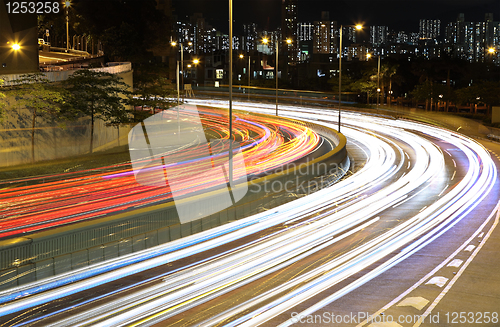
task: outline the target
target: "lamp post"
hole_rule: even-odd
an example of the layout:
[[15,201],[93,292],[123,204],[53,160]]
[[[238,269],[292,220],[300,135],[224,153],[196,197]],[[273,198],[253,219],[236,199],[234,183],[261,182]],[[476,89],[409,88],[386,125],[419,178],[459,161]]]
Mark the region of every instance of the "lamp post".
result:
[[[275,98],[276,96],[276,116],[278,116],[278,71],[279,51],[279,43],[277,38],[275,43],[276,47],[276,67],[275,71],[276,87]],[[265,38],[261,41],[265,44],[268,44],[269,42],[270,41],[266,38]],[[287,39],[286,42],[289,46],[292,42],[292,40],[291,39]]]
[[[338,111],[338,131],[340,134],[341,116],[341,78],[342,70],[341,66],[342,58],[342,41],[343,25],[340,26],[340,30],[339,37],[340,35],[339,46],[339,90]],[[356,30],[360,30],[362,29],[362,25],[358,24],[356,25],[347,25],[350,26],[355,26]]]
[[66,52],[70,51],[69,50],[69,8],[71,5],[71,1],[65,1],[64,4],[66,12],[66,42]]
[[[250,53],[248,56],[248,69],[247,73],[248,77],[248,87],[247,91],[248,101],[250,100],[249,91],[250,93]],[[244,55],[242,54],[241,53],[239,57],[242,59],[244,58]]]
[[[179,43],[180,51],[180,56],[181,60],[180,61],[180,72],[182,72],[180,85],[182,90],[184,84],[183,81],[184,77],[183,62],[183,45],[180,41]],[[172,46],[177,46],[177,42],[173,41],[171,43]],[[177,73],[179,74],[179,70]]]
[[489,47],[488,50],[487,50],[491,58],[492,63],[494,63],[494,58],[497,51],[496,47]]
[[229,183],[233,182],[233,166],[232,139],[233,135],[232,130],[232,72],[233,60],[232,56],[233,40],[233,5],[232,0],[229,0],[229,134]]
[[180,96],[179,79],[179,60],[177,60],[176,63],[177,63],[176,68],[176,79],[177,97],[177,104],[179,107],[180,103]]
[[377,114],[379,109],[380,95],[380,90],[381,92],[380,85],[380,55],[379,53],[378,60],[377,78]]

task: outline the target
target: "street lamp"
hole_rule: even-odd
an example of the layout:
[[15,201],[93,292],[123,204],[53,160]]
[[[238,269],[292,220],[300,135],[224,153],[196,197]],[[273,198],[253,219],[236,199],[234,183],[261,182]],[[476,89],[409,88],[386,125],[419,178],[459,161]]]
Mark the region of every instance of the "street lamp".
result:
[[[249,97],[250,89],[250,53],[248,56],[248,69],[247,73],[248,77],[248,87],[247,91],[248,101],[250,100],[250,95]],[[242,58],[243,60],[244,56],[245,55],[241,54],[239,56],[241,60]]]
[[[181,82],[180,84],[182,89],[184,87],[184,83],[183,82],[184,78],[183,61],[183,45],[180,41],[179,43],[180,49],[180,58],[181,56],[180,64],[181,62],[180,72],[182,72],[181,78]],[[177,42],[173,41],[171,43],[172,46],[177,46]],[[179,74],[179,70],[177,73]]]
[[491,61],[493,62],[496,60],[494,59],[496,52],[497,54],[497,49],[494,47],[489,47],[488,50],[487,50],[491,58]]
[[233,134],[232,129],[232,73],[233,60],[232,56],[233,40],[233,4],[232,0],[229,0],[229,134],[229,182],[231,186],[233,179],[233,159],[232,138]]
[[69,50],[69,8],[71,5],[71,1],[65,1],[64,4],[65,9],[66,13],[66,31],[67,37],[66,48],[66,52],[70,51]]
[[[278,116],[278,71],[279,51],[279,46],[278,39],[276,39],[276,70],[275,75],[276,81],[276,116]],[[268,44],[269,42],[270,41],[266,38],[265,37],[262,41],[264,44]],[[291,39],[287,39],[286,42],[289,46],[292,42],[292,40]]]
[[380,53],[378,56],[378,61],[377,78],[377,112],[378,114],[380,99],[380,91],[381,93],[380,84]]
[[[341,25],[340,28],[339,52],[339,90],[338,111],[338,131],[340,134],[341,116],[341,76],[342,70],[341,66],[342,52],[342,35],[343,25]],[[362,30],[363,26],[359,24],[355,25],[346,25],[349,26],[353,26],[358,30]]]
[[16,51],[20,50],[21,47],[20,46],[18,43],[16,43],[12,45],[12,49]]
[[[379,96],[381,91],[380,86],[380,73],[381,57],[382,56],[378,55],[378,59],[377,74],[377,111],[378,113],[379,105]],[[368,59],[372,57],[373,56],[369,53],[368,52],[367,57]]]

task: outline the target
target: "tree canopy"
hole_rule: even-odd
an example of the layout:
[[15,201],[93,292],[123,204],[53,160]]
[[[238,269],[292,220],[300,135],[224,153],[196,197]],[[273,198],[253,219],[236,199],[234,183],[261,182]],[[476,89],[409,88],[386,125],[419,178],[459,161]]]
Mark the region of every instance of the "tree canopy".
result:
[[33,163],[35,160],[35,143],[36,121],[38,117],[58,121],[68,118],[61,113],[61,109],[65,102],[65,95],[64,90],[49,83],[44,74],[40,73],[22,74],[19,79],[14,81],[15,85],[10,88],[16,98],[16,106],[20,108],[26,108],[32,111],[31,145],[31,157]]
[[82,116],[91,116],[91,130],[90,151],[93,152],[93,143],[94,125],[95,119],[100,119],[108,123],[115,124],[128,122],[130,118],[130,112],[126,106],[129,93],[127,84],[123,82],[121,78],[116,75],[108,73],[89,70],[78,70],[71,75],[66,83],[69,94],[68,102],[73,111]]

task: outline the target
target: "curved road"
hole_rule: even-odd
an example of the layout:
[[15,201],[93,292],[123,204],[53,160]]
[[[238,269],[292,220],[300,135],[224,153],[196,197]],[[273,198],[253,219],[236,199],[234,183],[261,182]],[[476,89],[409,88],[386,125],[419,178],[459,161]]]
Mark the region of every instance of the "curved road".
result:
[[[457,269],[466,265],[468,258],[459,259],[454,253],[470,252],[471,257],[480,246],[463,242],[478,237],[486,238],[488,229],[497,215],[498,187],[497,169],[488,152],[476,142],[453,132],[410,122],[383,119],[348,113],[342,117],[355,165],[351,176],[332,186],[269,211],[174,242],[23,287],[16,293],[0,292],[0,314],[8,325],[101,326],[133,326],[138,325],[179,326],[201,325],[205,326],[226,325],[230,326],[287,325],[297,322],[306,322],[319,313],[352,313],[364,312],[389,317],[394,315],[391,310],[420,309],[423,315],[431,316],[434,303],[443,296],[412,296],[422,287],[435,285],[441,290],[452,284],[452,278],[435,274],[453,261]],[[293,107],[282,106],[279,111],[284,115],[335,127],[336,113]],[[70,279],[100,268],[101,274],[59,288],[55,287],[61,278]],[[407,264],[432,247],[440,248],[433,260],[421,259],[417,268]],[[269,112],[275,109],[271,105],[234,105],[239,110]],[[107,269],[134,256],[145,256],[143,262],[112,270]],[[370,325],[373,321],[362,321],[357,314],[357,321],[342,322],[337,326]],[[397,280],[391,289],[379,288],[380,280]],[[333,325],[324,321],[312,321],[311,326]]]

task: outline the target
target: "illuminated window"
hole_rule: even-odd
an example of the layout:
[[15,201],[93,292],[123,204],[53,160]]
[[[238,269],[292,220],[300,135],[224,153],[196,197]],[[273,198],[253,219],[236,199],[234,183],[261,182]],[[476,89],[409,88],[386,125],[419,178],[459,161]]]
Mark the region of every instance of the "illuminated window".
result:
[[216,69],[216,79],[222,79],[223,77],[223,69]]

